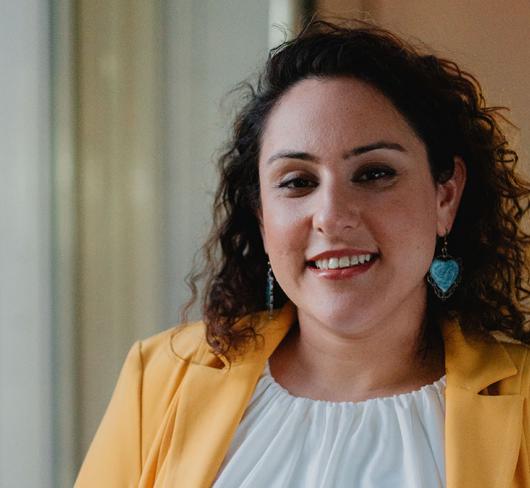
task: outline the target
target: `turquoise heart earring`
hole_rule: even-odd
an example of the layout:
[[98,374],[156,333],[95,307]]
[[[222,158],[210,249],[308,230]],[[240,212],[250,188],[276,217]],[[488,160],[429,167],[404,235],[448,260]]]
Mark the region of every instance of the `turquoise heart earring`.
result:
[[462,274],[462,260],[459,258],[454,258],[448,254],[448,245],[447,241],[448,231],[443,237],[443,242],[441,250],[441,255],[435,257],[429,269],[427,280],[431,285],[435,293],[440,299],[445,300],[451,296],[460,282]]

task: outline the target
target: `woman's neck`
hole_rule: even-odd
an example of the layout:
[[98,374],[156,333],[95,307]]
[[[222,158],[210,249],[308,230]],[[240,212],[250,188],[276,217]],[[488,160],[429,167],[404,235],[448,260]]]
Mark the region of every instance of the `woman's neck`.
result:
[[277,381],[294,395],[327,401],[362,401],[370,398],[394,395],[415,390],[440,378],[445,372],[443,346],[441,339],[436,339],[425,355],[420,353],[422,324],[420,319],[416,325],[392,323],[385,326],[368,328],[361,333],[345,333],[343,327],[339,334],[334,327],[325,327],[299,313],[300,326],[292,328],[270,359],[271,372]]

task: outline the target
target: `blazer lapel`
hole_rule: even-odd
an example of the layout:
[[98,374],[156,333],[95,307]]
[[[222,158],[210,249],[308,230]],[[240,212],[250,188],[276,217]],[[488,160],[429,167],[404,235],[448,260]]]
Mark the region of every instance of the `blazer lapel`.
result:
[[230,366],[224,358],[225,367],[216,367],[209,365],[218,362],[215,357],[204,358],[198,363],[191,363],[183,381],[171,439],[171,446],[157,481],[161,481],[161,486],[184,486],[192,488],[211,487],[216,475],[229,448],[231,440],[251,398],[260,375],[263,371],[267,359],[286,334],[294,318],[294,307],[287,304],[273,321],[266,320],[267,326],[259,341],[259,347],[246,353],[243,361],[233,360]]
[[446,422],[445,427],[446,441],[446,476],[447,488],[475,487],[486,488],[506,488],[511,485],[518,457],[522,432],[523,400],[522,395],[488,395],[486,389],[501,380],[517,374],[517,369],[502,345],[495,341],[487,342],[464,336],[459,326],[455,321],[444,326],[447,383],[446,394]]

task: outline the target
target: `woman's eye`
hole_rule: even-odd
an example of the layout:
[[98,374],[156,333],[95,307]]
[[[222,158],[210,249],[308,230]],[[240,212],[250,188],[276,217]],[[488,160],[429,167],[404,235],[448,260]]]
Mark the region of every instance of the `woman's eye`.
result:
[[383,179],[390,178],[396,175],[396,171],[391,168],[387,167],[375,167],[371,168],[367,168],[360,171],[354,176],[354,181],[359,182],[369,182],[378,180]]
[[315,186],[315,182],[306,178],[300,177],[294,177],[284,181],[279,184],[279,188],[301,189],[306,188],[313,187]]

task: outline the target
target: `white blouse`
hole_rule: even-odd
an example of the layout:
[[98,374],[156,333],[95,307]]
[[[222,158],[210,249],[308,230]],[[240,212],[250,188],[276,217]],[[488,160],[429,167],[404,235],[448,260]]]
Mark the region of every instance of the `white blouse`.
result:
[[237,431],[214,484],[214,488],[303,488],[335,488],[350,487],[373,488],[437,488],[445,486],[444,451],[445,376],[433,383],[412,392],[358,402],[329,402],[293,396],[274,380],[267,365]]

